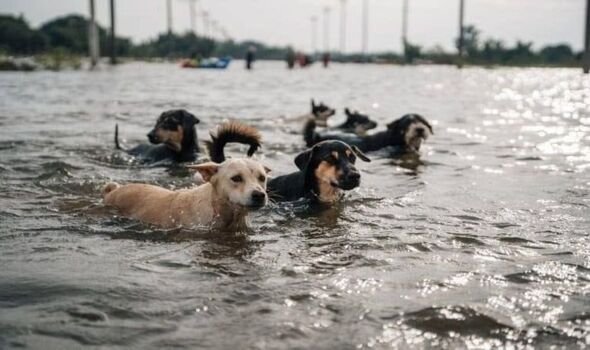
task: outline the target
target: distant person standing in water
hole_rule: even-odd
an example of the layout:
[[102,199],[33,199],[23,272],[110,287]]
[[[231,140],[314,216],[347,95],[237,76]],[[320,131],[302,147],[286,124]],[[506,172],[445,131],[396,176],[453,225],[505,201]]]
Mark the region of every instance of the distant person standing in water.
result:
[[286,60],[288,69],[293,69],[295,65],[296,57],[296,55],[294,51],[290,46],[287,50]]
[[323,54],[322,59],[324,68],[328,68],[330,61],[331,57],[329,52],[327,52]]
[[252,66],[255,59],[255,52],[256,50],[254,46],[250,46],[247,51],[246,56],[246,69],[250,70],[254,67]]

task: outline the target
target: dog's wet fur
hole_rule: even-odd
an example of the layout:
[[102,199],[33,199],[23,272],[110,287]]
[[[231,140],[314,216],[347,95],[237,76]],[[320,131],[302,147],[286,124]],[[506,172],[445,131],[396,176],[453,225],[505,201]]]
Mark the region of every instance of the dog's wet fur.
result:
[[388,147],[394,147],[403,153],[410,152],[419,152],[423,142],[434,134],[431,124],[423,117],[417,114],[408,114],[387,125],[387,130],[364,136],[359,136],[351,134],[333,133],[328,132],[324,133],[316,132],[316,124],[314,120],[308,120],[304,128],[304,139],[308,147],[310,147],[320,142],[327,140],[340,140],[352,146],[356,146],[360,151],[365,152],[376,151]]
[[328,119],[336,113],[335,109],[329,107],[322,102],[316,104],[313,98],[311,101],[311,116],[318,126],[323,126],[323,127],[327,126]]
[[339,125],[328,129],[340,131],[346,133],[352,133],[356,134],[360,136],[365,135],[367,131],[371,130],[377,127],[377,122],[371,120],[369,116],[358,111],[352,111],[345,107],[345,113],[347,118],[345,122]]
[[154,163],[168,161],[178,163],[196,161],[199,150],[197,135],[195,126],[201,121],[197,117],[183,109],[165,111],[159,116],[154,127],[147,135],[148,139],[151,144],[142,144],[128,150],[124,150],[120,145],[118,135],[118,124],[115,128],[115,145],[117,149],[123,150],[129,154],[136,157],[143,163]]
[[301,153],[295,159],[295,164],[299,170],[293,173],[271,179],[268,184],[268,193],[271,199],[278,201],[294,201],[304,197],[315,202],[330,204],[335,202],[341,197],[342,191],[352,190],[360,185],[360,174],[354,165],[357,157],[369,163],[370,159],[354,146],[352,147],[341,141],[324,141]]
[[[103,189],[103,198],[105,205],[117,208],[122,215],[165,228],[182,227],[186,228],[207,227],[225,230],[244,230],[247,226],[247,215],[249,211],[258,209],[266,205],[268,197],[266,193],[267,174],[271,171],[255,160],[244,158],[239,158],[188,166],[188,168],[198,171],[206,183],[193,188],[174,191],[147,184],[136,184],[120,185],[116,183],[109,183]],[[251,136],[247,127],[232,122],[224,126],[234,132],[245,131],[241,138],[246,139]],[[223,155],[223,148],[213,139],[212,146]]]

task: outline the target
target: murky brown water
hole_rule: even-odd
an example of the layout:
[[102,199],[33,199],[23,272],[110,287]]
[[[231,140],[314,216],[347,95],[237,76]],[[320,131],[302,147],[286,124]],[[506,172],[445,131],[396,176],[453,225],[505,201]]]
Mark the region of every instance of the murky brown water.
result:
[[[264,348],[337,349],[452,347],[456,348],[527,347],[583,347],[590,342],[590,109],[590,80],[575,69],[458,69],[450,67],[335,66],[328,70],[285,71],[283,63],[258,63],[255,72],[245,72],[239,62],[226,72],[182,70],[169,64],[129,64],[96,72],[0,73],[0,348],[68,349],[88,345],[98,348]],[[225,118],[240,118],[262,129],[266,144],[260,157],[277,175],[294,170],[292,159],[303,147],[298,125],[278,118],[306,113],[311,96],[341,109],[347,106],[369,111],[382,125],[408,112],[422,113],[435,123],[435,135],[425,147],[419,167],[401,167],[399,162],[375,153],[371,164],[360,163],[364,183],[335,208],[318,213],[302,204],[271,206],[252,216],[252,231],[245,237],[211,233],[163,232],[114,215],[100,205],[99,189],[107,180],[152,182],[169,187],[189,186],[191,178],[183,169],[143,168],[113,150],[112,134],[117,122],[128,146],[142,141],[160,112],[169,108],[187,108],[202,119],[198,132],[202,141],[210,128]]]

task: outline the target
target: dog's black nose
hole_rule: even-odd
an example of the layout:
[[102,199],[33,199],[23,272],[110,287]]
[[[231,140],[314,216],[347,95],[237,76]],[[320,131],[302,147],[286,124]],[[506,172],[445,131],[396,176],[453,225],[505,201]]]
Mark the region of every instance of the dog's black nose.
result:
[[251,196],[253,203],[258,205],[264,203],[264,202],[266,198],[266,193],[259,191],[253,191]]
[[416,133],[419,135],[424,135],[425,131],[425,129],[423,128],[416,128]]
[[360,173],[356,172],[350,172],[347,177],[349,181],[356,181],[354,182],[360,181],[360,177],[361,177]]
[[157,137],[154,131],[152,131],[147,134],[148,140],[152,143],[157,143]]

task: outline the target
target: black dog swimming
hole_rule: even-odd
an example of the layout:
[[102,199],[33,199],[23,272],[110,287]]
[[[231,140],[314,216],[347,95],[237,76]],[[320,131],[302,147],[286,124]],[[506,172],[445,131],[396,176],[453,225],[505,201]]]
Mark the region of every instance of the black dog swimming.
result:
[[162,113],[157,120],[155,127],[147,134],[149,141],[153,144],[142,144],[126,151],[120,146],[118,138],[118,124],[115,129],[115,145],[117,149],[123,150],[129,154],[136,157],[143,163],[153,163],[165,161],[170,161],[178,163],[196,161],[199,149],[195,125],[201,121],[198,118],[184,109],[170,110]]
[[434,134],[432,127],[428,121],[423,117],[417,114],[408,114],[393,122],[387,125],[387,130],[366,136],[358,136],[350,134],[332,133],[328,132],[324,133],[315,132],[316,124],[314,120],[308,120],[304,129],[304,139],[309,148],[319,142],[326,140],[340,140],[352,146],[356,146],[361,152],[369,152],[379,150],[386,147],[392,146],[403,152],[418,152],[423,142],[428,139],[430,135]]
[[354,165],[357,157],[367,162],[371,160],[355,147],[340,141],[324,141],[301,153],[294,159],[299,171],[286,175],[270,179],[267,185],[267,190],[270,198],[279,201],[293,201],[302,198],[307,198],[315,202],[326,203],[334,203],[341,195],[341,191],[352,190],[360,185],[360,174]]
[[365,135],[367,131],[371,130],[377,127],[377,122],[370,119],[368,115],[360,113],[359,111],[352,111],[345,107],[345,113],[347,118],[345,122],[337,126],[328,128],[329,131],[335,130],[336,131],[340,131],[346,133],[352,133],[356,134],[360,136]]

